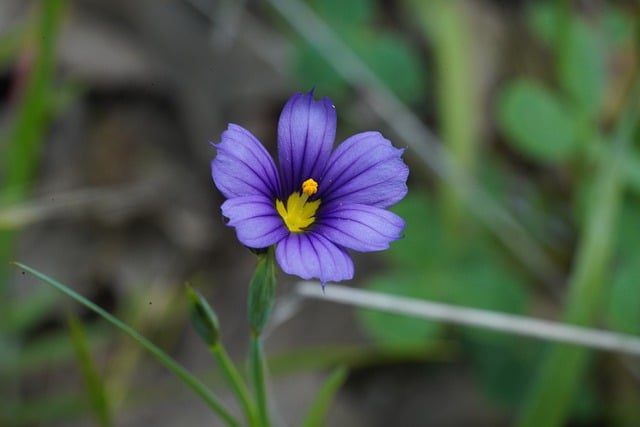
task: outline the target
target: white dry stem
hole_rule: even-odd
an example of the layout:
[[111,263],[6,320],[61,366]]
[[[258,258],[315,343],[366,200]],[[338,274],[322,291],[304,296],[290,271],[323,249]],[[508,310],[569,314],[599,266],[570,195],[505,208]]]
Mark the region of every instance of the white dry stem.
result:
[[319,282],[299,282],[295,288],[296,294],[306,298],[312,298],[364,308],[368,308],[401,315],[491,330],[569,344],[574,344],[592,348],[640,356],[640,337],[571,325],[528,317],[470,308],[380,293],[332,284],[328,285],[323,293]]

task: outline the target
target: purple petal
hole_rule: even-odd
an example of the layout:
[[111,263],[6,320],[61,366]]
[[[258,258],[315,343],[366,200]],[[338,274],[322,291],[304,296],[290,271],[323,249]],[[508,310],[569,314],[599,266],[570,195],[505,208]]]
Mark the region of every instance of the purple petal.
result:
[[274,162],[264,146],[247,130],[231,123],[228,128],[222,135],[220,144],[213,144],[218,153],[211,163],[213,180],[220,191],[227,198],[255,195],[262,195],[273,198],[278,194],[279,180]]
[[386,208],[396,203],[406,195],[407,191],[406,181],[409,173],[408,168],[401,158],[403,150],[394,148],[389,141],[377,132],[364,132],[350,137],[337,147],[331,156],[326,170],[319,184],[318,197],[325,203],[338,200],[351,204],[363,204]]
[[279,119],[278,130],[278,153],[284,196],[300,190],[299,186],[308,178],[312,178],[318,181],[328,161],[335,138],[336,126],[336,111],[331,100],[326,97],[318,101],[314,101],[312,93],[304,94],[299,93],[291,97],[284,107]]
[[390,211],[377,207],[355,204],[343,205],[335,202],[321,211],[318,216],[313,231],[324,236],[337,245],[350,249],[364,252],[382,250],[387,249],[391,241],[399,239],[405,226],[404,220]]
[[283,271],[289,274],[296,275],[304,279],[318,278],[322,283],[352,279],[354,272],[353,263],[346,250],[335,245],[321,235],[312,232],[310,233],[292,233],[277,244],[276,251],[276,258]]
[[226,200],[221,206],[223,215],[229,219],[227,225],[236,228],[238,240],[245,245],[252,248],[266,248],[276,243],[284,238],[289,233],[281,218],[277,212],[273,201],[265,196],[246,196]]

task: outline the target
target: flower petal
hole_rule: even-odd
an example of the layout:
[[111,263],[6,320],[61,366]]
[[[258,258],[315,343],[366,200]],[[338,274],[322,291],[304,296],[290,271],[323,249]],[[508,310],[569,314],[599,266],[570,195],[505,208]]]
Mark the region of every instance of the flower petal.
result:
[[310,232],[308,233],[292,233],[277,244],[276,251],[276,259],[284,272],[298,276],[304,279],[318,278],[322,283],[352,279],[354,272],[354,268],[352,260],[346,250],[335,245],[319,234]]
[[298,93],[291,97],[284,107],[279,119],[278,130],[278,153],[283,189],[283,198],[298,190],[303,181],[309,178],[313,178],[317,181],[323,171],[330,156],[335,137],[336,127],[336,112],[332,101],[326,97],[318,101],[314,101],[312,92],[305,94]]
[[354,204],[343,205],[338,203],[334,203],[319,212],[313,231],[324,236],[337,245],[350,249],[364,252],[382,250],[387,249],[391,241],[399,239],[405,226],[404,220],[395,214],[385,209],[366,205]]
[[350,137],[337,147],[329,160],[327,168],[321,179],[317,197],[326,203],[336,200],[340,200],[350,204],[365,204],[385,208],[395,204],[405,196],[407,192],[406,182],[408,175],[408,168],[401,158],[403,151],[392,146],[390,142],[377,132],[364,132]]
[[284,238],[289,233],[281,218],[277,212],[273,201],[265,196],[245,196],[226,200],[221,206],[223,215],[229,219],[227,225],[236,228],[238,240],[245,245],[252,248],[266,248],[276,243]]
[[231,123],[228,128],[222,135],[220,144],[213,144],[217,150],[217,154],[211,164],[213,180],[220,191],[227,198],[255,195],[264,195],[274,199],[279,188],[279,180],[274,162],[265,148],[248,130]]

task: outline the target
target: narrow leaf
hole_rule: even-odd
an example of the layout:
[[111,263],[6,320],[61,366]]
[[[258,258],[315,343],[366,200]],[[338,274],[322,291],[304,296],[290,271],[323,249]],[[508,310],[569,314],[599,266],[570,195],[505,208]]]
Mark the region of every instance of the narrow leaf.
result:
[[347,370],[345,366],[340,366],[334,370],[330,377],[326,380],[318,392],[314,401],[308,412],[306,417],[300,425],[304,427],[320,427],[325,425],[325,420],[326,416],[334,397],[337,392],[347,379]]

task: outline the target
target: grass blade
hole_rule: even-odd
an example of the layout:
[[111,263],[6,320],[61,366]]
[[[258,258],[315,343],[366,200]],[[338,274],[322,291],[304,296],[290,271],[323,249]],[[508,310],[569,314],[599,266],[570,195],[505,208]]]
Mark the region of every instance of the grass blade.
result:
[[97,419],[98,423],[101,427],[109,427],[113,425],[111,414],[109,408],[108,399],[106,395],[104,385],[94,361],[90,349],[85,330],[80,320],[75,316],[70,315],[68,319],[68,324],[70,335],[75,351],[80,370],[84,379],[90,404]]
[[17,262],[12,263],[25,271],[57,289],[84,306],[94,312],[129,336],[148,351],[163,365],[173,373],[205,402],[228,426],[239,427],[240,424],[214,394],[199,379],[195,377],[166,353],[150,341],[127,325],[100,307],[63,284],[24,264]]
[[303,427],[320,427],[325,425],[325,418],[331,403],[335,395],[341,386],[343,385],[347,378],[347,370],[345,366],[341,366],[336,368],[329,378],[324,383],[318,392],[314,401],[301,425]]

